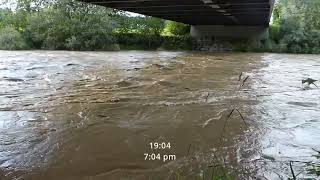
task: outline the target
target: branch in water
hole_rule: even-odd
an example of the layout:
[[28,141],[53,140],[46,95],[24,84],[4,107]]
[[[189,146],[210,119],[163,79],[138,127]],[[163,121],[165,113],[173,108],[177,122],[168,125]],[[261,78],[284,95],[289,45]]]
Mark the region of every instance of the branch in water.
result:
[[210,95],[209,91],[205,99],[207,100],[205,102],[209,101],[208,100],[208,98]]
[[242,71],[239,76],[238,82],[239,81],[240,81],[242,77],[242,73],[243,75]]
[[245,83],[249,77],[248,75],[243,81],[241,86],[244,86]]
[[318,88],[319,88],[315,83],[311,83]]
[[232,109],[230,113],[228,114],[227,118],[224,123],[224,124],[220,138],[220,142],[219,147],[222,145],[223,137],[223,136],[227,123],[235,109]]
[[228,114],[227,118],[228,116],[228,120],[230,118],[235,109],[231,109],[233,110]]
[[293,178],[293,180],[296,180],[296,177],[293,170],[292,165],[292,161],[290,161],[289,166],[290,164],[290,168]]
[[320,151],[313,148],[310,148],[313,150],[317,152],[318,153],[320,153]]
[[191,144],[189,144],[188,150],[187,153],[187,157],[189,155],[190,147],[191,149]]
[[236,110],[239,114],[245,125],[248,127],[248,126],[244,118],[241,113],[237,108]]

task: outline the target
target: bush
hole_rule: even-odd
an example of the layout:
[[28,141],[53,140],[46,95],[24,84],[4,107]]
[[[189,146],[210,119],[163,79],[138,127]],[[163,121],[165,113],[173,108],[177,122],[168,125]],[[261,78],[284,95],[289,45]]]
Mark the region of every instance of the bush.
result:
[[154,50],[159,48],[169,50],[191,50],[192,48],[192,38],[189,36],[164,36],[147,34],[147,35],[142,34],[138,33],[115,33],[116,38],[119,45],[120,44],[120,49],[129,49]]
[[276,46],[272,45],[272,51],[275,52],[300,53],[320,53],[320,19],[317,12],[319,11],[320,4],[320,0],[311,0],[307,1],[293,0],[288,1],[286,0],[279,0],[277,4],[275,5],[273,15],[273,23],[269,29],[269,37],[271,41],[277,44]]
[[[57,50],[63,49],[74,50],[107,50],[115,48],[113,35],[112,34],[112,30],[114,27],[114,21],[109,17],[108,12],[105,8],[96,6],[85,5],[81,6],[78,1],[74,6],[69,7],[65,5],[58,8],[46,8],[39,12],[33,14],[29,17],[26,32],[30,32],[30,38],[36,49],[37,48]],[[83,13],[87,6],[89,6],[92,11],[87,13]]]
[[5,50],[17,50],[26,49],[27,47],[25,41],[22,36],[21,33],[16,30],[12,27],[7,27],[0,29],[0,49]]
[[171,36],[184,36],[189,34],[190,32],[190,25],[187,25],[185,24],[172,21],[168,21],[166,24],[166,25],[164,29],[164,35]]
[[77,38],[76,36],[71,36],[70,38],[66,39],[66,43],[65,44],[66,48],[72,50],[76,50],[81,48],[81,43]]
[[192,50],[192,39],[191,37],[186,35],[187,36],[165,36],[162,43],[161,48],[168,50]]
[[269,38],[275,42],[278,43],[280,40],[280,27],[277,25],[270,25],[269,30]]
[[116,36],[117,41],[120,46],[121,49],[147,49],[152,50],[156,49],[162,45],[163,39],[161,36],[157,35],[146,35],[138,33],[117,33],[113,34]]

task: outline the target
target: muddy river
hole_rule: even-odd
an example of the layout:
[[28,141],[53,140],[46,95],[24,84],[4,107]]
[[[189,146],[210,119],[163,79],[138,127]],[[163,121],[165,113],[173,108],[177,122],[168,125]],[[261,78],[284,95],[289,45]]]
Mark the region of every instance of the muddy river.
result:
[[320,171],[320,87],[302,85],[301,80],[309,77],[320,81],[320,55],[299,55],[256,53],[212,53],[149,51],[89,52],[43,51],[0,51],[0,179],[55,180],[146,179],[210,179],[224,172],[237,179],[285,179],[294,177],[317,179]]

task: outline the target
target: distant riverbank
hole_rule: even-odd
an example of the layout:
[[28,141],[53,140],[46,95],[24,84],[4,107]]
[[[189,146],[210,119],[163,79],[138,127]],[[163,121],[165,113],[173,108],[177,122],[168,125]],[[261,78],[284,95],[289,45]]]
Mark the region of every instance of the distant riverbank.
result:
[[[289,53],[300,53],[315,54],[320,53],[320,16],[317,15],[320,10],[320,1],[316,0],[303,1],[297,0],[280,0],[276,2],[272,16],[267,38],[259,41],[249,40],[221,40],[216,42],[217,37],[208,37],[213,40],[212,44],[206,44],[206,48],[199,48],[197,42],[189,36],[190,25],[180,23],[142,15],[132,16],[132,14],[87,3],[82,3],[75,0],[59,0],[55,1],[37,0],[18,0],[16,8],[6,9],[0,9],[0,49],[7,50],[24,50],[28,49],[61,50],[93,51],[98,50],[110,51],[115,50],[154,50],[158,49],[171,50],[180,50],[211,49],[216,50],[217,48],[210,48],[216,45],[222,49],[246,52],[266,52]],[[224,49],[224,44],[229,45]]]

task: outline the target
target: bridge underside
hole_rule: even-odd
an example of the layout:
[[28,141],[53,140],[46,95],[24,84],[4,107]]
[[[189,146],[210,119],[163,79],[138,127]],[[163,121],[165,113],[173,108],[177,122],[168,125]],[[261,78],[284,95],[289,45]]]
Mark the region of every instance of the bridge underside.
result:
[[142,14],[180,22],[192,25],[221,25],[244,26],[268,26],[273,2],[273,0],[81,0],[81,1],[113,8]]
[[249,39],[250,41],[257,42],[267,37],[267,28],[269,24],[271,14],[274,0],[80,0],[82,1],[94,4],[112,8],[141,14],[179,22],[191,25],[191,36],[197,40],[197,46],[203,49],[202,47],[209,49],[222,39],[233,39]]

